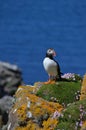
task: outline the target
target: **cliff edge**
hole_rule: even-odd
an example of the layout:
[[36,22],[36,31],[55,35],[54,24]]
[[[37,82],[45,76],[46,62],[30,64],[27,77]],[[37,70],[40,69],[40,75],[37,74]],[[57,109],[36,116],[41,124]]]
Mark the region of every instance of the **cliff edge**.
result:
[[[86,96],[83,97],[83,91],[85,96],[86,94],[86,90],[85,92],[86,86],[85,87],[86,79],[86,74],[83,79],[83,81],[78,80],[76,81],[60,81],[53,84],[49,84],[45,85],[45,84],[40,82],[36,83],[32,86],[31,85],[19,86],[14,96],[15,101],[14,102],[11,110],[9,114],[9,119],[6,128],[8,130],[63,130],[61,129],[68,130],[86,130]],[[2,129],[5,130],[5,127]]]

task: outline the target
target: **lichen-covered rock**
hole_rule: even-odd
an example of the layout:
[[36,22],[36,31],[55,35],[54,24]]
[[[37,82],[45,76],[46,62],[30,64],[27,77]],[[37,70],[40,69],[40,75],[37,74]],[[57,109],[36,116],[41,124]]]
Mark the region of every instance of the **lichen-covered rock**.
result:
[[86,75],[85,73],[83,80],[81,89],[81,93],[80,100],[82,100],[86,98]]
[[86,121],[84,121],[82,126],[81,129],[82,130],[86,130]]
[[21,71],[16,65],[12,65],[8,63],[4,62],[0,62],[0,98],[4,96],[5,95],[13,95],[17,89],[18,86],[22,84],[23,80],[22,82],[22,76]]
[[9,120],[7,126],[7,130],[54,130],[54,129],[58,122],[57,118],[54,115],[55,111],[58,111],[59,114],[61,112],[63,108],[60,104],[51,102],[49,102],[41,98],[36,96],[34,93],[34,92],[36,89],[36,87],[34,86],[20,86],[17,91],[15,95],[15,102],[9,114]]

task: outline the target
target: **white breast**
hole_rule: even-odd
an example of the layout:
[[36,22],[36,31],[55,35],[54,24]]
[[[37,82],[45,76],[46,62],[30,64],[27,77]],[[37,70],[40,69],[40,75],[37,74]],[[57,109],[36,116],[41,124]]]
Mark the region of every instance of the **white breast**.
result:
[[53,60],[47,57],[43,60],[43,65],[47,73],[50,75],[56,76],[57,74],[57,63]]

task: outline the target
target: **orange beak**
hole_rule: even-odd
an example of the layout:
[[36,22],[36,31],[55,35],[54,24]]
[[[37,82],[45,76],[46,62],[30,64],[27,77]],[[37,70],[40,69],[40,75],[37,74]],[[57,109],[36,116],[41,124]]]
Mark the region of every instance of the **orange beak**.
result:
[[53,56],[56,56],[56,52],[54,50]]

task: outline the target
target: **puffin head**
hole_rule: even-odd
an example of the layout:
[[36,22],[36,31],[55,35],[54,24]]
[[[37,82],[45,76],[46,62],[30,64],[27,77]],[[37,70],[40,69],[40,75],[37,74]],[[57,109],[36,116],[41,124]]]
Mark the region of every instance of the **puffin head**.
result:
[[54,56],[56,56],[56,53],[54,49],[50,48],[49,48],[46,53],[46,57],[50,57],[48,58],[53,59]]

